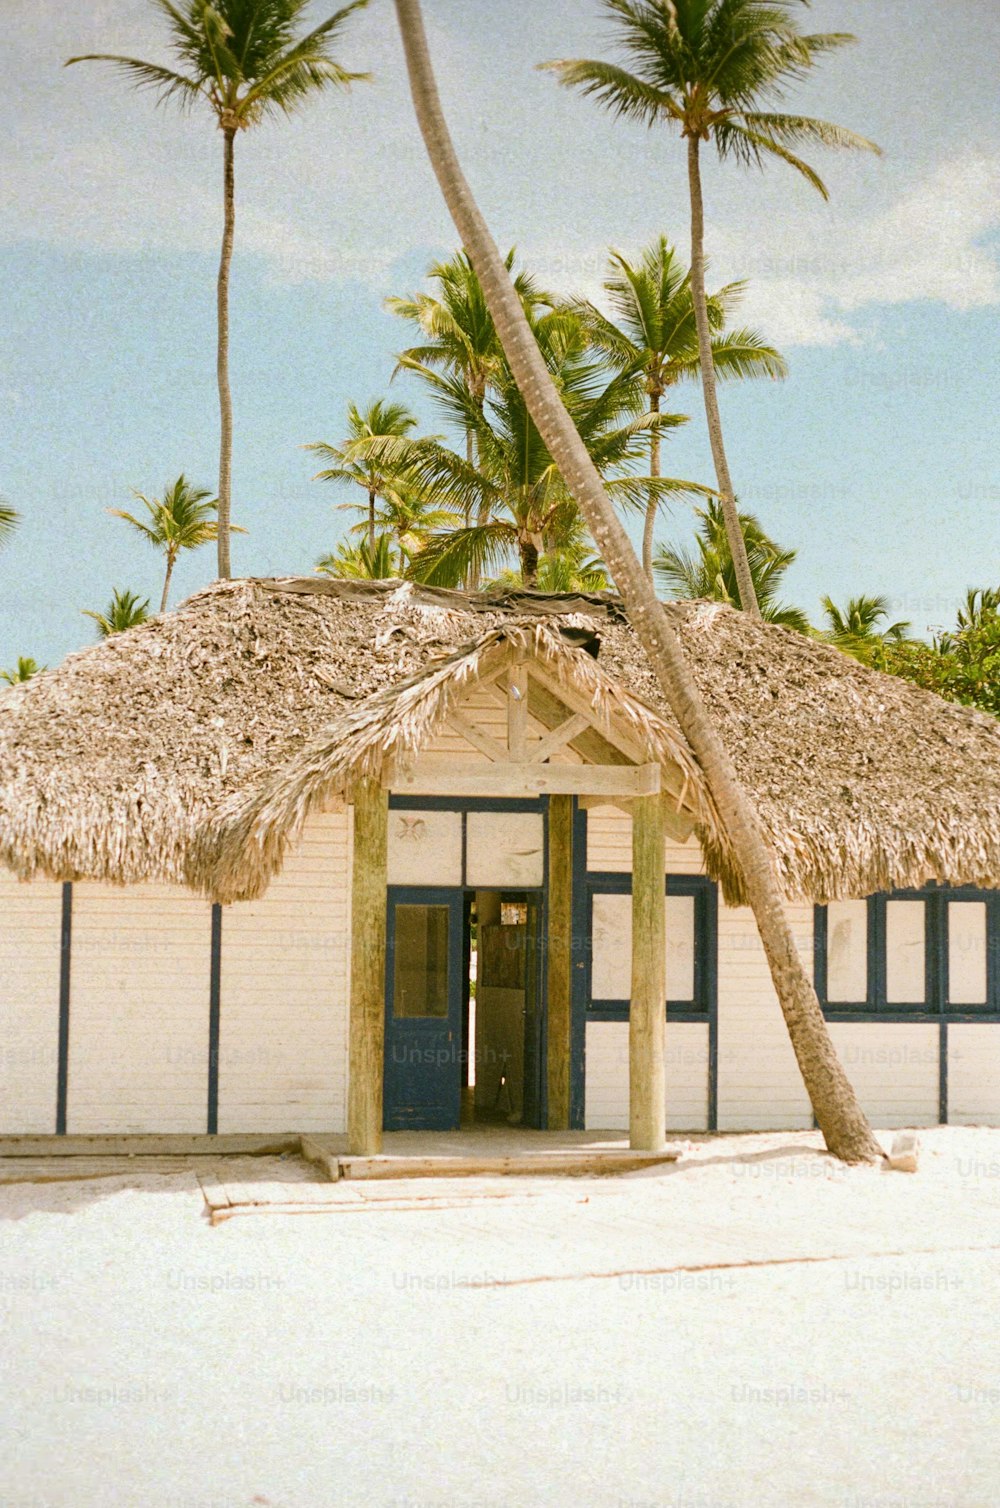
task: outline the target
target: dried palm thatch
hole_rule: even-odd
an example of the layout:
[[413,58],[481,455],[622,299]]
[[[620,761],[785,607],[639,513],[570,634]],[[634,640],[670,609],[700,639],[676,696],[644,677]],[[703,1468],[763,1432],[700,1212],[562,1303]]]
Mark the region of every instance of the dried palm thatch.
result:
[[[545,598],[523,593],[473,596],[390,584],[293,579],[217,583],[178,610],[69,657],[60,667],[0,696],[0,862],[21,875],[131,883],[151,879],[183,883],[223,901],[257,895],[265,888],[310,810],[348,796],[353,780],[377,776],[386,757],[405,762],[416,755],[504,645],[512,644],[589,700],[597,718],[627,729],[649,759],[680,770],[708,867],[730,900],[742,900],[740,879],[694,760],[664,703],[658,684],[616,600],[608,596]],[[928,882],[1000,886],[1000,724],[864,667],[838,651],[713,604],[668,605],[699,684],[761,818],[788,896],[821,901]],[[596,661],[563,633],[584,623],[601,642]]]

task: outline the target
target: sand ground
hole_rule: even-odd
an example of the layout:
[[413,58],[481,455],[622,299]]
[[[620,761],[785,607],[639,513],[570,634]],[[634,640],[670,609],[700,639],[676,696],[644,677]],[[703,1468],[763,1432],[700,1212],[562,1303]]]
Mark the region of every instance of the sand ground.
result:
[[[30,1166],[54,1181],[0,1184],[0,1508],[320,1508],[341,1504],[428,1508],[563,1505],[634,1508],[997,1508],[1000,1490],[1000,1130],[942,1128],[924,1132],[917,1175],[844,1168],[822,1155],[815,1134],[730,1136],[697,1141],[674,1168],[614,1178],[453,1181],[430,1206],[396,1185],[379,1199],[300,1214],[253,1213],[210,1226],[194,1159],[112,1165],[113,1176],[66,1182],[64,1162]],[[304,1183],[316,1175],[295,1159],[226,1159],[227,1187]],[[24,1165],[8,1163],[0,1178],[25,1177]]]

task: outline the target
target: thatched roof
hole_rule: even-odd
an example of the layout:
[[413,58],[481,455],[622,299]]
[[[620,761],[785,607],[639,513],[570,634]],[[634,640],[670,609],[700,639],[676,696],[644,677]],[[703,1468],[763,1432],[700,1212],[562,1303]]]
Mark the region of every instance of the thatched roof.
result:
[[[506,643],[528,653],[641,745],[648,759],[680,769],[709,870],[735,900],[741,890],[701,776],[616,599],[604,595],[549,598],[523,593],[475,596],[392,584],[293,579],[218,583],[171,613],[70,656],[61,666],[0,696],[0,861],[25,878],[179,881],[224,901],[259,894],[280,866],[288,843],[310,811],[346,795],[353,779],[377,772],[387,754],[405,763],[434,735],[466,688]],[[823,900],[927,882],[1000,886],[1000,723],[866,668],[834,649],[714,604],[668,604],[704,695],[771,841],[786,892],[793,897]],[[581,625],[599,638],[597,659],[579,645]]]

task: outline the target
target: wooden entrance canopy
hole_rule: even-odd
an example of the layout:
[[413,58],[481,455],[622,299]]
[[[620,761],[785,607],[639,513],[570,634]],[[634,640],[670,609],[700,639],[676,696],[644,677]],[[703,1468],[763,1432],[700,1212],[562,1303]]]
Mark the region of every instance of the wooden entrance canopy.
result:
[[543,665],[510,648],[505,650],[474,686],[493,685],[505,701],[504,728],[487,731],[460,700],[447,710],[447,730],[465,743],[469,753],[424,752],[407,762],[387,758],[378,777],[355,784],[348,1121],[350,1148],[357,1155],[377,1155],[382,1144],[385,1005],[388,796],[390,791],[431,797],[504,798],[548,796],[547,1077],[549,1130],[568,1130],[570,1113],[573,841],[572,801],[623,805],[633,816],[632,983],[630,1018],[630,1145],[637,1150],[658,1152],[665,1144],[665,844],[667,831],[682,840],[691,832],[692,818],[684,806],[685,782],[679,768],[652,763],[625,730],[599,718],[581,695],[548,674]]

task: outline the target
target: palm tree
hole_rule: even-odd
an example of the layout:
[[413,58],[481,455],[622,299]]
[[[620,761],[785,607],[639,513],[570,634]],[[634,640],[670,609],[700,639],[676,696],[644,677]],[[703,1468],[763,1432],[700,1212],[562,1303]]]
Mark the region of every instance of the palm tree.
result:
[[[333,463],[315,475],[314,480],[328,481],[360,487],[367,496],[367,541],[369,550],[374,552],[376,545],[376,517],[378,500],[398,500],[408,480],[407,470],[414,453],[413,445],[404,443],[419,421],[405,405],[377,399],[362,411],[353,403],[348,404],[348,436],[337,445],[317,441],[304,447]],[[356,510],[357,504],[350,502],[340,506]]]
[[1000,589],[979,588],[967,590],[964,605],[958,610],[956,624],[957,631],[980,628],[1000,613]]
[[[641,373],[652,413],[659,414],[664,393],[683,379],[699,377],[700,360],[690,276],[665,236],[660,236],[644,250],[637,262],[631,262],[620,252],[611,250],[605,285],[614,320],[585,300],[575,304],[587,322],[593,342],[618,369]],[[785,377],[787,369],[783,357],[753,329],[741,328],[726,332],[724,326],[745,285],[736,282],[707,297],[713,364],[718,378]],[[641,561],[648,576],[653,580],[653,539],[659,500],[653,495],[647,504]],[[660,475],[660,428],[650,434],[650,475]]]
[[20,657],[14,669],[7,669],[0,671],[0,680],[11,686],[27,682],[48,668],[40,665],[31,657]]
[[[422,376],[428,369],[457,378],[466,388],[472,409],[482,414],[490,385],[500,377],[505,365],[504,354],[478,278],[465,251],[460,251],[447,261],[433,263],[427,276],[437,287],[437,294],[421,293],[407,297],[389,297],[384,307],[417,327],[424,340],[402,352],[398,357],[396,371],[411,370]],[[540,291],[531,275],[524,270],[514,273],[515,250],[509,250],[504,263],[526,308],[532,314],[555,304],[551,296]],[[476,424],[465,424],[466,459],[470,467],[476,463]],[[473,567],[464,583],[471,590],[479,584]],[[466,526],[473,524],[472,514],[466,514]]]
[[[593,554],[593,543],[578,510],[568,522],[557,544],[553,544],[539,563],[535,588],[540,592],[550,594],[567,594],[577,592],[595,593],[610,590],[611,583],[603,562]],[[516,588],[524,586],[520,572],[509,570],[500,574],[489,586],[499,588]]]
[[878,151],[874,144],[853,132],[824,121],[760,108],[781,101],[790,85],[807,77],[821,57],[855,39],[845,34],[804,34],[791,12],[798,0],[601,0],[627,66],[598,60],[560,60],[545,64],[565,86],[579,87],[620,117],[677,128],[686,142],[691,218],[691,281],[706,419],[741,599],[746,610],[755,611],[751,576],[740,529],[719,412],[708,305],[705,290],[704,212],[700,160],[701,143],[713,143],[720,158],[732,158],[744,165],[762,165],[767,157],[777,157],[797,170],[826,198],[827,189],[815,171],[791,149],[801,144]]
[[[678,546],[662,547],[654,560],[655,572],[662,587],[673,597],[690,600],[701,599],[716,600],[740,607],[739,592],[720,501],[712,499],[705,508],[695,509],[702,523],[696,535],[695,554]],[[806,633],[810,630],[807,615],[801,610],[776,600],[782,579],[796,558],[797,551],[780,547],[767,535],[754,515],[741,511],[739,517],[758,604],[763,620]]]
[[701,767],[743,877],[796,1056],[827,1146],[835,1155],[849,1161],[873,1160],[881,1155],[849,1080],[838,1060],[814,990],[795,945],[769,849],[727,751],[705,707],[677,635],[641,567],[584,443],[559,395],[505,267],[459,164],[441,108],[418,0],[395,0],[416,116],[434,172],[458,232],[479,277],[514,377],[529,403],[532,418],[570,488],[624,601],[630,619],[670,706]]
[[391,536],[384,534],[378,536],[373,550],[366,538],[356,545],[341,543],[335,552],[321,557],[317,562],[315,569],[317,573],[340,579],[384,580],[396,578],[399,574],[393,552]]
[[821,598],[828,625],[823,636],[846,652],[862,660],[869,658],[872,647],[890,642],[898,643],[906,639],[911,625],[907,620],[884,624],[890,610],[890,603],[887,597],[863,595],[849,599],[845,609],[840,609],[828,595]]
[[[466,253],[461,251],[447,261],[433,263],[427,278],[438,286],[438,294],[421,293],[407,297],[391,297],[384,300],[386,309],[417,326],[425,340],[399,354],[397,369],[428,367],[456,375],[464,382],[474,403],[482,409],[488,386],[502,371],[505,358],[479,281]],[[553,299],[539,291],[531,275],[522,270],[513,276],[514,285],[526,306],[533,311],[553,303]],[[467,430],[467,459],[473,463],[474,430]],[[511,248],[504,262],[508,272],[512,272],[516,252]]]
[[[398,487],[384,496],[376,507],[376,524],[380,534],[388,538],[396,550],[397,574],[404,576],[408,566],[416,559],[435,532],[459,526],[463,521],[459,514],[449,509],[437,506],[431,492],[416,481],[412,482],[404,478]],[[352,532],[361,532],[367,526],[363,523],[354,525]]]
[[[166,563],[165,575],[159,613],[166,610],[171,579],[177,559],[182,551],[196,549],[218,537],[217,503],[208,490],[193,487],[182,473],[174,483],[166,487],[162,498],[149,498],[133,489],[133,494],[147,511],[147,518],[137,517],[125,510],[108,509],[111,514],[124,520],[164,555]],[[230,523],[232,532],[246,532]]]
[[110,603],[104,612],[89,610],[81,610],[85,616],[92,618],[97,624],[100,639],[105,638],[146,622],[149,616],[149,599],[139,600],[138,595],[128,590],[115,589]]
[[[422,375],[434,388],[439,403],[455,422],[475,435],[475,465],[440,444],[424,444],[415,468],[422,484],[475,522],[431,536],[410,571],[417,579],[448,587],[498,571],[511,556],[518,558],[523,585],[536,588],[543,558],[564,549],[575,527],[578,510],[509,367],[504,362],[482,407],[459,379],[422,369]],[[640,477],[632,474],[644,451],[644,440],[653,424],[682,422],[677,417],[645,414],[641,388],[633,372],[611,374],[596,361],[584,321],[572,311],[563,309],[529,318],[545,362],[610,493],[628,506],[645,508],[648,495],[708,494],[711,489],[677,479]]]
[[5,544],[20,522],[20,516],[13,507],[0,500],[0,548]]
[[266,118],[293,113],[309,96],[328,86],[344,87],[369,75],[347,72],[328,51],[350,15],[365,6],[368,0],[355,0],[301,36],[296,33],[310,0],[149,0],[167,19],[171,42],[180,70],[120,55],[92,54],[70,58],[67,65],[94,60],[110,64],[138,88],[153,88],[160,103],[175,98],[184,109],[204,100],[223,135],[224,226],[217,284],[217,375],[220,411],[220,455],[218,493],[218,575],[230,577],[230,530],[233,420],[229,373],[229,285],[235,226],[234,146],[237,134],[257,125]]

